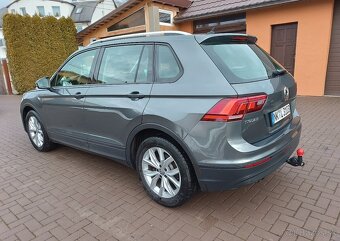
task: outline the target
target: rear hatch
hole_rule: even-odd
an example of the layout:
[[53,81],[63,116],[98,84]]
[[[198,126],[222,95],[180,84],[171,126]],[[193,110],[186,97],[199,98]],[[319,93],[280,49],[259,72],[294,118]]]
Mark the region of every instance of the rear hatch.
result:
[[242,137],[248,142],[254,144],[271,139],[280,134],[284,127],[288,125],[292,119],[293,112],[295,109],[295,101],[297,89],[294,79],[283,67],[256,44],[256,38],[251,36],[243,35],[230,35],[207,35],[196,38],[199,43],[219,69],[238,94],[239,98],[244,97],[266,95],[267,99],[261,110],[245,114],[241,121]]

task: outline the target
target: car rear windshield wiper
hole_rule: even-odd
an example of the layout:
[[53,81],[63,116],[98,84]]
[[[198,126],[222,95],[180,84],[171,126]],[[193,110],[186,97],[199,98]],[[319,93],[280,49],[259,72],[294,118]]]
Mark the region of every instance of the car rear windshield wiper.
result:
[[288,72],[286,71],[288,70],[282,69],[276,69],[276,70],[272,72],[272,78],[282,75]]

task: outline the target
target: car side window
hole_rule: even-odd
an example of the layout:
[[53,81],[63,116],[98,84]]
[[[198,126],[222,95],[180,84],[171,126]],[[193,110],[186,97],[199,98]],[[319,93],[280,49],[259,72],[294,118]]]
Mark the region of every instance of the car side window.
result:
[[162,83],[166,83],[173,82],[177,80],[181,74],[181,68],[173,52],[169,46],[163,45],[159,45],[157,46],[156,63],[156,70],[157,76],[156,81]]
[[106,48],[103,56],[99,70],[97,81],[100,84],[120,84],[143,83],[148,83],[152,82],[152,58],[153,46],[149,45],[131,45],[127,46],[117,46]]
[[153,81],[153,53],[154,49],[152,45],[147,45],[145,46],[144,47],[143,52],[141,57],[135,82],[138,83],[152,83]]
[[91,70],[97,50],[86,51],[75,56],[66,63],[57,74],[52,82],[52,86],[70,86],[87,84],[91,84]]

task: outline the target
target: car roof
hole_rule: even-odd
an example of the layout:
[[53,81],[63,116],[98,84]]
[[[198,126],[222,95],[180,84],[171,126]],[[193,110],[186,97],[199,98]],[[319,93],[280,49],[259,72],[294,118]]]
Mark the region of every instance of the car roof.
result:
[[98,40],[93,42],[85,48],[97,47],[115,44],[132,43],[136,43],[159,42],[166,42],[164,43],[170,42],[190,39],[195,40],[200,43],[208,39],[214,37],[229,36],[250,36],[245,34],[231,33],[222,33],[214,34],[216,33],[198,34],[191,34],[183,32],[177,31],[158,31],[160,32],[144,33],[124,35],[115,37],[110,37]]

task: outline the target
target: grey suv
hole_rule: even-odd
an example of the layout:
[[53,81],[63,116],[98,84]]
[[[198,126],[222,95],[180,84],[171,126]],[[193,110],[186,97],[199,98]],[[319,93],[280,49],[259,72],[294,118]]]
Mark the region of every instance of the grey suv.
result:
[[24,94],[21,105],[21,114],[25,129],[34,147],[39,151],[49,151],[58,143],[104,156],[136,169],[147,193],[158,203],[171,207],[180,205],[190,198],[197,188],[203,191],[218,191],[235,188],[258,181],[273,172],[286,162],[298,145],[301,132],[301,124],[299,115],[296,109],[296,98],[297,86],[292,76],[255,43],[256,37],[237,34],[216,34],[192,35],[175,32],[161,32],[150,34],[141,34],[100,40],[72,54],[51,78],[43,78],[37,81],[37,89]]

